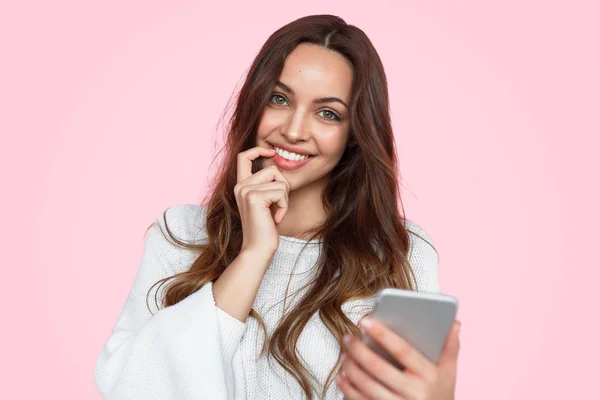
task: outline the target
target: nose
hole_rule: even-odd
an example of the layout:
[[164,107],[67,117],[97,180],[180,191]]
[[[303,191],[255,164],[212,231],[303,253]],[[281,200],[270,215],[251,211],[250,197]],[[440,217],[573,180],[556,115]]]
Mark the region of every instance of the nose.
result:
[[299,110],[294,111],[296,112],[291,113],[282,130],[282,134],[288,141],[293,142],[304,141],[309,139],[310,135],[309,123],[310,114],[306,112]]

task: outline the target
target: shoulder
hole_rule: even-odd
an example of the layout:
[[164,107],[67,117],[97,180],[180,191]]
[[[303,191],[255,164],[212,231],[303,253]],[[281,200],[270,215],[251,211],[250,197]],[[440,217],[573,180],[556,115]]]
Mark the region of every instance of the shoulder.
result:
[[146,231],[144,256],[158,261],[166,267],[178,264],[184,259],[188,261],[198,255],[197,250],[194,246],[206,243],[208,236],[206,232],[206,208],[201,206],[186,204],[179,204],[168,207],[160,213]]
[[431,236],[421,226],[414,222],[407,220],[406,225],[410,238],[409,260],[416,278],[419,291],[439,292],[439,278],[438,273],[439,255]]
[[170,238],[174,236],[176,239],[197,244],[202,242],[207,238],[206,227],[206,215],[207,207],[203,205],[185,204],[177,204],[169,207],[159,214],[153,225]]
[[409,232],[411,248],[429,247],[435,252],[435,248],[432,237],[430,236],[428,232],[415,222],[406,219],[406,228]]
[[193,246],[185,246],[185,244],[199,244],[207,238],[204,222],[205,208],[188,204],[178,204],[167,208],[158,214],[153,222],[146,230],[142,255],[137,275],[131,290],[134,294],[146,295],[150,289],[157,290],[156,283],[161,280],[185,271],[190,267],[199,254]]

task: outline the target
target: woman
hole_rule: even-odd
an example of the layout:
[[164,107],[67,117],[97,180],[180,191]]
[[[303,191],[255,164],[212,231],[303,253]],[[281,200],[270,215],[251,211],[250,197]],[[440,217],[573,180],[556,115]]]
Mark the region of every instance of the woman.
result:
[[[317,399],[453,399],[458,348],[457,331],[451,334],[440,362],[435,366],[400,338],[373,319],[362,318],[372,310],[376,293],[384,286],[438,292],[437,255],[426,233],[401,215],[394,142],[389,113],[386,77],[377,53],[363,31],[334,16],[323,15],[301,18],[279,29],[268,39],[254,61],[239,94],[229,126],[222,167],[203,206],[179,205],[167,209],[149,229],[139,271],[115,328],[97,360],[95,382],[106,399]],[[407,368],[402,372],[371,352],[360,339],[361,328],[387,348]]]

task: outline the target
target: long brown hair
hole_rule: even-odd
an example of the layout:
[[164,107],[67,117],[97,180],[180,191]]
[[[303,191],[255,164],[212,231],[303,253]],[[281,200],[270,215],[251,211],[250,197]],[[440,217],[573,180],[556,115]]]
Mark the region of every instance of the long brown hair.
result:
[[[315,279],[309,284],[307,293],[281,321],[268,339],[263,318],[252,308],[249,316],[256,318],[266,337],[261,356],[267,350],[298,382],[309,399],[313,399],[311,381],[318,381],[299,361],[295,348],[300,334],[313,314],[318,312],[321,320],[339,343],[347,330],[359,336],[360,330],[342,311],[341,307],[346,301],[369,298],[385,287],[392,287],[416,290],[416,280],[408,259],[410,241],[400,195],[396,153],[390,118],[387,83],[382,63],[374,47],[363,31],[333,15],[314,15],[298,19],[282,27],[270,36],[252,63],[235,103],[235,108],[227,127],[222,163],[207,195],[206,229],[208,236],[207,243],[193,244],[174,237],[168,228],[169,236],[179,245],[199,252],[199,256],[187,271],[159,281],[160,286],[167,283],[162,300],[164,308],[176,304],[210,281],[214,282],[237,256],[242,246],[242,226],[233,191],[236,181],[236,155],[254,146],[255,135],[263,110],[282,71],[287,56],[301,43],[317,44],[340,53],[350,61],[354,71],[350,110],[350,143],[338,164],[332,171],[322,199],[327,215],[326,221],[314,233],[313,238],[319,237],[323,243]],[[322,398],[340,366],[340,354],[322,389]]]

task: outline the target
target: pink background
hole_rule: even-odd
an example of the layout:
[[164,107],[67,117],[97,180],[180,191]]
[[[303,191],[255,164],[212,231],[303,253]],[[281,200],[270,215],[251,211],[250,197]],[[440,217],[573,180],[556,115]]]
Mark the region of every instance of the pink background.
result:
[[408,216],[421,224],[432,236],[441,255],[440,268],[442,291],[459,297],[463,326],[457,399],[537,399],[588,398],[597,391],[599,348],[598,243],[599,165],[598,161],[600,93],[597,16],[600,10],[590,1],[367,1],[238,2],[224,1],[92,1],[4,2],[0,10],[0,118],[3,227],[2,232],[2,325],[0,387],[3,398],[100,399],[93,382],[94,362],[115,323],[138,267],[146,227],[170,204],[198,203],[205,190],[217,120],[234,88],[267,36],[284,24],[306,14],[335,13],[364,30],[378,49],[387,71]]

